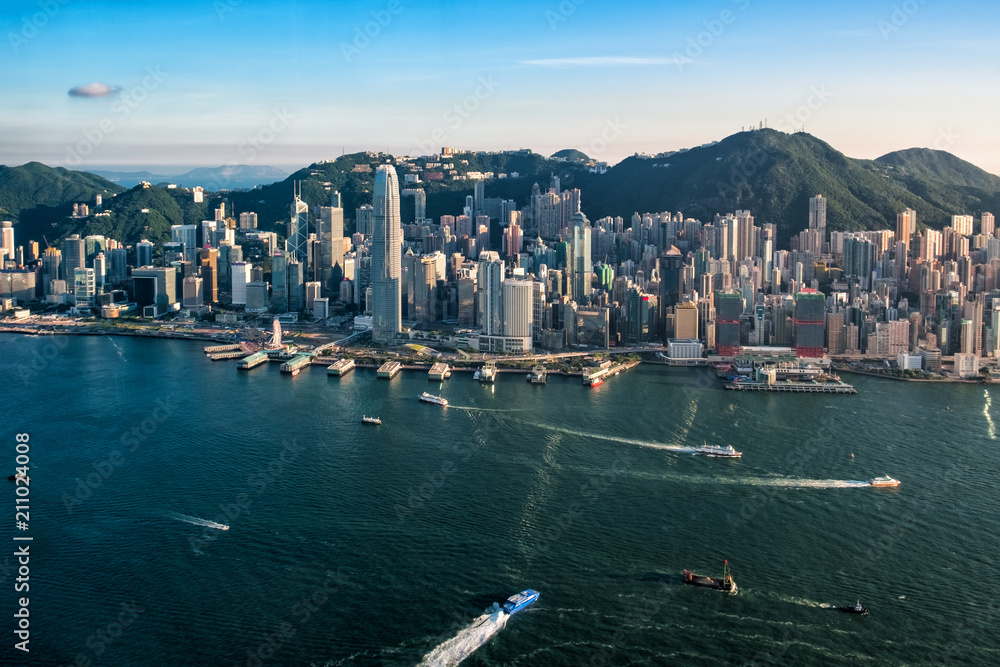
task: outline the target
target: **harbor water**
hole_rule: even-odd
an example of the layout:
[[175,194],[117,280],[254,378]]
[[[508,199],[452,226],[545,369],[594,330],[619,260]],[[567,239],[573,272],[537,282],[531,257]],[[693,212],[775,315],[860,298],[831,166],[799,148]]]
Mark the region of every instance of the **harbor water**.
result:
[[[991,590],[1000,536],[996,499],[1000,465],[992,392],[982,385],[904,383],[852,375],[858,395],[724,392],[710,370],[643,364],[589,389],[579,379],[550,375],[546,385],[531,385],[524,374],[500,373],[495,383],[480,384],[466,372],[432,383],[424,372],[404,371],[389,381],[364,368],[336,378],[317,365],[291,377],[274,362],[239,372],[234,361],[210,362],[198,343],[118,337],[4,336],[0,343],[5,432],[0,462],[14,473],[16,433],[30,435],[30,528],[15,528],[14,482],[8,482],[9,550],[30,543],[30,592],[15,593],[14,556],[0,557],[6,641],[0,664],[68,665],[82,658],[99,665],[392,665],[447,664],[467,655],[463,665],[831,665],[1000,664],[1000,607]],[[739,595],[681,585],[683,569],[720,578],[728,559]],[[485,609],[528,587],[542,592],[538,602],[508,619],[487,617]],[[30,655],[13,648],[17,599],[30,597]],[[741,459],[694,456],[687,450],[704,444],[736,447]],[[871,615],[859,618],[833,609],[860,600]],[[900,487],[880,490],[866,483],[881,474],[899,479]],[[424,390],[448,399],[446,409],[417,400]],[[381,426],[362,424],[362,415],[380,417]]]

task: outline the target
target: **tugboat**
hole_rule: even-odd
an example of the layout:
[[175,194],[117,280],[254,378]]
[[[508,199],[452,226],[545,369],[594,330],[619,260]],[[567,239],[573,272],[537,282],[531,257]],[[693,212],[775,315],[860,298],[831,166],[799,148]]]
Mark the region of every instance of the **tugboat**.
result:
[[540,595],[540,593],[532,589],[528,589],[508,598],[501,608],[511,616],[536,602]]
[[378,425],[382,424],[380,418],[376,417],[371,417],[363,416],[362,422],[366,424]]
[[892,478],[887,475],[880,477],[876,477],[869,482],[872,487],[895,487],[900,485],[900,481]]
[[734,595],[738,592],[738,588],[733,579],[728,564],[728,560],[724,560],[724,575],[722,579],[698,575],[687,569],[683,570],[682,579],[682,583],[698,586],[711,588],[724,591]]
[[869,610],[861,605],[860,601],[859,599],[855,606],[846,606],[836,607],[839,611],[856,615],[867,616],[869,612]]

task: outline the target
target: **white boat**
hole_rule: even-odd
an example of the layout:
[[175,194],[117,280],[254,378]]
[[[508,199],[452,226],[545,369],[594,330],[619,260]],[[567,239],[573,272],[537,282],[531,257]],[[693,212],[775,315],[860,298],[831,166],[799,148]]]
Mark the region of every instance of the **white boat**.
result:
[[418,399],[421,401],[430,403],[446,407],[448,406],[448,401],[445,399],[431,394],[427,392],[423,392]]
[[712,446],[704,445],[694,449],[692,453],[699,455],[703,455],[715,457],[734,458],[739,458],[742,456],[742,452],[736,451],[730,444],[724,447],[720,446]]
[[872,487],[894,487],[900,485],[900,481],[892,478],[887,475],[880,477],[876,477],[869,482]]
[[496,378],[497,370],[496,366],[492,363],[488,363],[475,372],[474,378],[481,382],[486,383],[495,382]]
[[363,416],[362,421],[366,424],[381,425],[381,420],[377,417],[371,417]]

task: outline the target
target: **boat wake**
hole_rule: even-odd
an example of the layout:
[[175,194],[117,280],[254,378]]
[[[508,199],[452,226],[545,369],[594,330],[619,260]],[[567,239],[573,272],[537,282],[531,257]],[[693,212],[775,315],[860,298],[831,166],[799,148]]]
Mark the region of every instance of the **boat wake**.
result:
[[634,445],[679,453],[695,453],[696,448],[688,446],[666,444],[599,434],[589,433],[542,424],[533,424],[537,427],[566,434],[615,442]]
[[801,479],[779,478],[744,478],[736,481],[751,485],[784,487],[795,488],[817,488],[821,489],[830,488],[854,488],[871,487],[870,481],[848,480],[821,480]]
[[122,360],[127,362],[127,359],[125,357],[121,348],[114,340],[110,335],[108,338],[111,343],[115,348],[118,355]]
[[509,616],[496,605],[493,610],[477,618],[468,626],[460,631],[456,636],[441,644],[423,657],[420,667],[443,667],[457,665],[486,643],[504,628]]
[[984,390],[985,402],[983,413],[987,421],[988,427],[988,434],[991,440],[996,440],[996,431],[994,422],[990,413],[991,403],[991,398],[988,390]]
[[164,516],[177,520],[191,524],[221,530],[228,530],[230,526],[213,521],[187,515],[175,513],[168,513]]

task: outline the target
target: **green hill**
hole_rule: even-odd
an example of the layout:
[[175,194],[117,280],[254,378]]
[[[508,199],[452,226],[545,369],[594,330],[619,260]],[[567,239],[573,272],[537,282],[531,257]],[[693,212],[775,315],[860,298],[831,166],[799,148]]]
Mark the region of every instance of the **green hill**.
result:
[[[750,209],[758,223],[775,223],[781,247],[808,223],[808,198],[821,193],[828,201],[828,227],[833,230],[856,230],[894,227],[896,214],[907,207],[917,210],[919,224],[939,228],[949,223],[951,215],[1000,211],[1000,178],[941,150],[907,149],[872,160],[851,159],[819,139],[804,133],[789,134],[767,129],[738,133],[712,144],[655,156],[632,156],[602,174],[591,174],[578,151],[559,151],[552,159],[529,151],[455,153],[427,166],[426,157],[407,162],[381,153],[355,153],[305,167],[280,182],[252,189],[205,195],[205,203],[195,204],[188,189],[137,188],[127,191],[95,175],[32,163],[16,168],[0,167],[0,214],[18,222],[18,239],[47,237],[50,242],[71,233],[112,235],[129,244],[143,237],[159,241],[169,237],[169,225],[211,219],[213,209],[224,200],[228,216],[251,210],[258,214],[259,228],[284,234],[295,181],[302,182],[302,198],[311,206],[329,205],[331,190],[340,191],[350,234],[356,207],[371,203],[374,173],[380,164],[395,162],[402,189],[419,186],[427,193],[426,215],[434,219],[445,214],[459,214],[474,188],[473,180],[425,180],[415,186],[405,185],[405,175],[422,171],[505,173],[509,177],[486,180],[485,196],[515,200],[520,207],[527,206],[535,182],[545,191],[553,174],[559,177],[563,189],[580,188],[584,213],[593,221],[604,216],[630,217],[634,213],[673,211],[704,220],[740,209]],[[105,193],[105,205],[111,216],[68,219],[73,201],[91,201],[97,192]]]
[[592,159],[581,151],[574,149],[564,149],[552,154],[551,158],[559,158],[571,161],[577,161],[588,162]]
[[74,202],[93,204],[95,194],[101,194],[105,200],[125,189],[93,174],[68,170],[60,167],[55,168],[36,162],[31,162],[21,166],[11,167],[0,165],[0,218],[14,222],[19,244],[29,239],[41,240],[44,233],[51,241],[53,236],[51,224],[70,214]]

